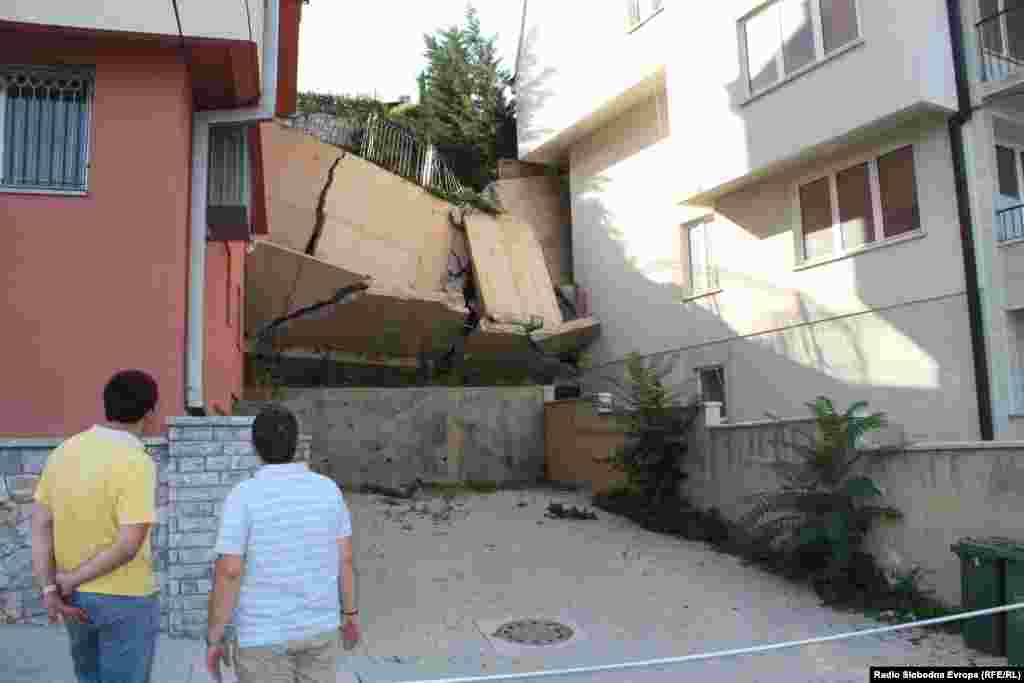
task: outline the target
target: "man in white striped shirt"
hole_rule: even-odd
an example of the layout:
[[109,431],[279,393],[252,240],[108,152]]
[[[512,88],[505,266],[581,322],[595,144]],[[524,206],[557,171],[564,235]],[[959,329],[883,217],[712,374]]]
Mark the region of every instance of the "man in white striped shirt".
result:
[[[298,419],[283,406],[271,405],[262,409],[252,425],[254,447],[264,463],[252,479],[237,484],[225,500],[217,543],[214,584],[209,606],[207,667],[215,680],[220,681],[221,662],[232,663],[225,651],[237,650],[236,664],[239,683],[290,681],[335,683],[339,640],[350,650],[359,640],[353,569],[350,515],[341,493],[333,481],[310,471],[305,463],[292,463],[298,440]],[[225,642],[225,630],[234,613],[237,643]],[[344,626],[339,618],[339,610],[344,614]]]

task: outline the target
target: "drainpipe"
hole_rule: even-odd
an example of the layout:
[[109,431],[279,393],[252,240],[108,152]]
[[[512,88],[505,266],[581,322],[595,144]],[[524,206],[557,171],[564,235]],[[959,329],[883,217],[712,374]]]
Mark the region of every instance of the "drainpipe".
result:
[[268,0],[264,24],[261,93],[257,106],[237,109],[196,112],[193,119],[190,229],[190,249],[186,384],[186,412],[191,415],[205,415],[204,390],[205,316],[209,145],[210,125],[264,121],[274,118],[277,95],[280,11],[282,0]]
[[992,398],[983,314],[966,167],[963,128],[970,120],[973,112],[964,47],[961,0],[947,0],[947,5],[959,111],[949,121],[949,132],[952,154],[965,274],[974,370],[976,383],[981,440],[990,441],[994,439],[994,426],[992,408]]

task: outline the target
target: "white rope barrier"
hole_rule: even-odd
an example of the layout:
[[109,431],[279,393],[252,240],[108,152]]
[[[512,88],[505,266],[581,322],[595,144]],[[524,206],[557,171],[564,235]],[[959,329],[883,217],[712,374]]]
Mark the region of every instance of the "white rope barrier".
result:
[[492,681],[507,681],[581,674],[588,674],[631,669],[650,668],[693,661],[758,653],[807,645],[939,624],[965,619],[1013,611],[1024,607],[1024,603],[1012,604],[929,619],[814,638],[682,656],[603,665],[598,665],[515,673],[495,674],[411,681],[406,683],[480,683]]

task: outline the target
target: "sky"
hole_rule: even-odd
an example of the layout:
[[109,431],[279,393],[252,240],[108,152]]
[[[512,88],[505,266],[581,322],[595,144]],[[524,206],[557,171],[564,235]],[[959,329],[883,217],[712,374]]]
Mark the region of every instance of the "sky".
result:
[[[303,8],[300,36],[298,90],[337,94],[374,94],[384,100],[396,100],[404,94],[417,101],[416,77],[425,65],[423,34],[463,23],[467,0],[400,0],[396,2],[351,3],[340,0],[313,0]],[[498,35],[497,46],[502,65],[511,73],[514,69],[523,0],[474,0],[483,33],[488,36]]]

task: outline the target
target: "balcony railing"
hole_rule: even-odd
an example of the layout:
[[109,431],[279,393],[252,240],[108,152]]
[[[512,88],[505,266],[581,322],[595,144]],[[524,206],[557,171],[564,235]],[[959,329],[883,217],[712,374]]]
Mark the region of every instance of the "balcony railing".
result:
[[996,220],[997,242],[1005,242],[1013,240],[1024,239],[1024,204],[1019,204],[996,212]]
[[1024,369],[1020,368],[1011,368],[1010,377],[1011,413],[1018,415],[1024,415]]
[[346,119],[323,114],[297,115],[291,121],[292,127],[300,129],[319,138],[322,142],[343,148],[391,172],[401,176],[429,190],[439,191],[449,195],[459,194],[464,187],[435,148],[419,139],[403,127],[377,115],[371,115],[365,119]]
[[980,52],[981,78],[983,82],[996,82],[1008,79],[1020,73],[1024,67],[1024,7],[1005,10],[984,19],[976,25]]

